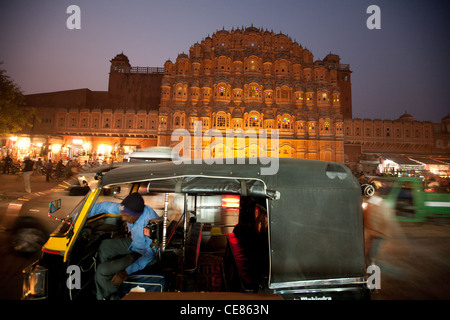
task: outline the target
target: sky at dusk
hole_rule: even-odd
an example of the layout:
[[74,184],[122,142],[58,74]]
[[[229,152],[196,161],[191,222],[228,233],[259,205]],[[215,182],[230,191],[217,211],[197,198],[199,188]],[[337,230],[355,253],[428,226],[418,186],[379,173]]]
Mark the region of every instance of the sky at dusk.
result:
[[[287,35],[312,52],[315,60],[321,60],[330,52],[340,55],[342,64],[350,64],[352,77],[353,117],[396,120],[406,111],[417,120],[438,122],[450,112],[449,95],[450,89],[450,0],[392,0],[386,1],[338,0],[228,0],[224,1],[206,0],[90,0],[3,0],[0,4],[0,56],[1,66],[25,94],[39,93],[86,88],[95,91],[107,91],[110,60],[117,54],[122,52],[127,55],[132,66],[161,67],[167,59],[174,61],[181,52],[188,53],[191,46],[223,28],[227,30],[252,26]],[[77,5],[81,10],[80,30],[69,30],[65,24],[71,14],[65,12],[70,5]],[[366,22],[372,14],[365,12],[371,4],[380,7],[381,29],[367,29]]]

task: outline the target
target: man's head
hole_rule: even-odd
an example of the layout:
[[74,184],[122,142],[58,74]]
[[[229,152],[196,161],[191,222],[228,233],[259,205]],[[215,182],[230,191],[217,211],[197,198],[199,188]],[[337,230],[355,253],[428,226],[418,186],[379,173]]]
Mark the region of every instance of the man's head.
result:
[[134,223],[140,216],[144,212],[145,205],[144,201],[142,197],[139,193],[132,193],[125,198],[121,203],[119,207],[122,215],[122,220],[130,223]]

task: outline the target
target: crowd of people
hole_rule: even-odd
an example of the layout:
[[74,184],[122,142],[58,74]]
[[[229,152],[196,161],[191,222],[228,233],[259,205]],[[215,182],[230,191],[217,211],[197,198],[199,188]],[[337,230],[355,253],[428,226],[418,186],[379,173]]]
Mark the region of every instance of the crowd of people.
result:
[[[61,175],[65,177],[69,177],[85,169],[100,165],[99,161],[90,161],[92,162],[85,161],[81,163],[76,159],[72,160],[70,159],[66,161],[61,160],[57,161],[53,160],[46,161],[41,158],[37,158],[36,160],[31,160],[29,156],[26,156],[23,160],[17,159],[19,160],[15,161],[8,155],[3,157],[1,161],[2,169],[3,174],[13,173],[17,173],[17,171],[24,171],[23,169],[23,165],[26,160],[29,160],[33,162],[33,174],[38,175],[44,175],[48,172],[55,170],[61,172]],[[12,169],[16,168],[19,170],[16,171]]]
[[100,165],[99,161],[93,162],[84,161],[82,164],[76,159],[73,160],[69,159],[64,164],[63,160],[55,161],[51,159],[47,161],[40,158],[33,160],[28,156],[25,156],[23,160],[14,161],[9,155],[5,155],[1,161],[3,167],[1,171],[4,174],[15,174],[21,171],[24,179],[25,189],[26,193],[31,193],[30,180],[30,175],[45,175],[47,182],[53,179],[67,179],[78,174],[78,173],[91,167]]

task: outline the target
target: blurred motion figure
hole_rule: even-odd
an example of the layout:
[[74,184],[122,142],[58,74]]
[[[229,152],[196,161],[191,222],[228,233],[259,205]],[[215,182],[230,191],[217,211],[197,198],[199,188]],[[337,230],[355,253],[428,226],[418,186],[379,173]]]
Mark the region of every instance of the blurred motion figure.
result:
[[364,218],[365,240],[365,256],[367,265],[375,264],[375,259],[384,241],[389,238],[392,232],[392,226],[393,210],[380,195],[380,190],[378,185],[375,185],[375,190],[373,195],[367,201],[367,207],[363,210]]

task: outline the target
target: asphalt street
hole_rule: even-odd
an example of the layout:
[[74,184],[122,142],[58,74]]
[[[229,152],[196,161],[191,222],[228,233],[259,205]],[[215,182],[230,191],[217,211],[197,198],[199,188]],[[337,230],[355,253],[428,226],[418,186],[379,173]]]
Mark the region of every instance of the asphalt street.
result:
[[22,284],[22,269],[29,265],[38,258],[39,254],[20,254],[12,250],[11,243],[11,230],[19,212],[23,204],[39,197],[50,197],[62,194],[68,196],[68,189],[70,185],[76,183],[75,178],[46,181],[45,176],[39,175],[33,175],[30,177],[31,187],[31,194],[26,193],[23,178],[21,174],[0,174],[0,255],[2,263],[0,265],[0,300],[17,300],[21,298]]
[[[445,221],[440,223],[395,222],[395,231],[390,239],[385,242],[381,249],[377,263],[380,268],[381,287],[372,293],[372,300],[450,300],[450,223]],[[51,196],[65,191],[73,181],[54,181],[46,182],[44,176],[31,176],[31,194],[26,193],[21,175],[6,175],[0,174],[0,255],[2,263],[0,265],[0,300],[19,300],[21,295],[22,278],[21,273],[22,269],[37,259],[38,255],[24,255],[14,252],[10,245],[10,229],[15,218],[15,205],[23,201],[29,201],[35,197]]]

